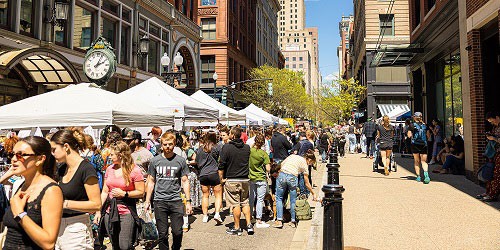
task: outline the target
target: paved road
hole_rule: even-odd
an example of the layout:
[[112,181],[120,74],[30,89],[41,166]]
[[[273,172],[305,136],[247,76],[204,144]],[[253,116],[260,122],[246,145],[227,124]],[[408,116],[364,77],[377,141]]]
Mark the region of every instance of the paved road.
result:
[[[348,155],[340,159],[341,169],[340,183],[345,187],[343,207],[344,217],[344,245],[369,249],[500,249],[500,202],[487,204],[475,199],[475,195],[484,192],[484,189],[462,176],[431,174],[432,182],[428,185],[414,181],[413,159],[398,158],[399,169],[396,173],[392,173],[387,177],[383,175],[383,171],[372,172],[372,160],[361,158],[361,155]],[[322,225],[320,218],[316,218],[316,228],[312,227],[311,232],[318,231],[316,238],[312,237],[308,243],[309,249],[319,249],[321,245]]]

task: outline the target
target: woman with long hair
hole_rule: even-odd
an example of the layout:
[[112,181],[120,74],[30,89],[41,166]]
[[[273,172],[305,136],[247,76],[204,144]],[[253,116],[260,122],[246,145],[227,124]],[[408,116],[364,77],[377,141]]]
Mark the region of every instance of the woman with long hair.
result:
[[[102,216],[101,212],[104,212],[104,225],[110,237],[113,249],[127,250],[132,249],[135,241],[135,236],[134,232],[136,227],[139,223],[136,207],[136,199],[142,198],[144,194],[144,180],[140,168],[133,162],[130,148],[125,142],[121,141],[111,146],[111,152],[110,156],[114,164],[107,169],[105,176],[105,184],[101,196],[101,200],[103,205],[102,210],[96,213],[95,223],[99,222]],[[119,222],[111,222],[110,220],[116,213],[118,211],[119,218]],[[116,206],[117,210],[111,210],[112,204],[111,199],[116,199]],[[110,211],[116,212],[114,214]]]
[[313,200],[318,199],[312,188],[308,178],[308,165],[316,164],[316,158],[313,150],[310,150],[302,156],[293,154],[289,156],[283,161],[281,163],[281,167],[279,175],[277,179],[276,190],[277,222],[272,226],[276,228],[283,228],[283,209],[284,205],[282,201],[286,198],[285,195],[288,190],[290,196],[291,218],[290,226],[296,227],[295,208],[297,195],[298,175],[300,174],[304,174],[304,179],[306,187],[311,193],[313,196]]
[[256,212],[256,228],[266,228],[270,225],[262,221],[262,214],[264,203],[264,199],[266,195],[267,191],[267,175],[270,171],[270,160],[268,155],[262,148],[265,143],[265,137],[261,133],[257,133],[254,143],[250,150],[249,167],[250,191],[249,199],[250,203],[250,210],[252,214],[255,202],[256,204],[255,208]]
[[29,136],[18,141],[9,155],[12,163],[12,166],[5,175],[15,175],[24,177],[24,182],[10,200],[10,206],[7,210],[3,218],[3,222],[7,229],[7,234],[3,249],[7,250],[14,249],[53,249],[56,242],[60,224],[63,205],[63,195],[61,189],[54,180],[56,168],[54,158],[51,154],[51,148],[49,143],[45,138],[34,136]]
[[200,170],[199,179],[202,190],[202,202],[203,222],[205,223],[209,221],[208,210],[210,191],[211,188],[215,196],[215,212],[214,219],[219,225],[223,222],[220,215],[220,211],[222,204],[222,187],[218,173],[218,162],[220,150],[216,147],[217,143],[216,134],[213,132],[209,132],[203,136],[201,144],[196,153],[195,162]]
[[122,141],[123,140],[120,134],[121,133],[119,133],[115,131],[110,131],[112,132],[109,132],[106,138],[106,143],[105,141],[104,147],[101,151],[101,155],[104,161],[104,164],[103,171],[107,171],[106,170],[108,166],[112,165],[112,161],[109,156],[110,156],[110,146],[117,143],[118,141]]
[[160,136],[162,135],[162,130],[160,127],[156,126],[154,126],[151,131],[151,132],[148,133],[148,135],[151,135],[151,139],[148,140],[146,145],[146,149],[147,149],[155,156],[159,154],[161,150]]
[[386,115],[384,116],[383,116],[381,124],[377,126],[377,137],[375,138],[379,139],[380,143],[379,148],[381,154],[382,160],[385,160],[384,167],[384,171],[386,176],[390,174],[389,173],[388,169],[390,166],[390,158],[393,146],[394,131],[394,127],[390,124],[390,120],[388,116]]
[[101,208],[100,191],[97,174],[94,166],[80,156],[80,152],[88,147],[82,130],[77,128],[68,128],[56,132],[52,137],[50,142],[51,146],[52,154],[58,162],[62,164],[57,172],[57,178],[64,197],[63,212],[56,249],[93,249],[93,238],[90,223],[89,213],[96,212]]
[[430,183],[430,178],[428,173],[427,154],[427,150],[426,127],[425,123],[423,121],[421,112],[415,112],[413,119],[414,119],[414,123],[410,124],[407,134],[409,139],[411,137],[411,150],[413,154],[414,162],[414,166],[416,174],[416,181],[418,182],[422,181],[420,174],[420,163],[424,174],[424,184]]

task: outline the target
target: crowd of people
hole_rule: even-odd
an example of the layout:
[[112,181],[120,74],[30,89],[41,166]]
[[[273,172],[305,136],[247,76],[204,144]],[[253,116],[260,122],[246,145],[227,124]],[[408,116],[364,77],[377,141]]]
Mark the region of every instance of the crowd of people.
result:
[[[1,220],[6,229],[4,249],[101,249],[109,239],[112,249],[133,249],[141,236],[141,215],[145,213],[153,214],[158,236],[156,242],[160,249],[181,249],[183,232],[189,231],[189,217],[194,211],[203,215],[202,223],[208,223],[212,217],[218,225],[229,219],[224,212],[226,207],[235,224],[225,232],[231,235],[254,234],[256,229],[269,227],[282,228],[286,221],[292,227],[296,227],[295,203],[299,195],[311,195],[314,201],[318,198],[313,189],[311,170],[316,167],[315,151],[319,151],[325,161],[333,139],[329,130],[312,130],[300,125],[296,131],[283,126],[242,128],[237,126],[231,128],[220,125],[215,129],[194,129],[188,132],[169,130],[164,132],[158,127],[152,128],[148,139],[143,140],[141,132],[111,126],[105,127],[99,139],[85,134],[81,128],[74,127],[52,130],[43,137],[31,136],[19,139],[13,134],[3,144],[3,150],[10,167],[0,178],[0,183],[11,189],[11,194],[4,193],[8,202],[3,204],[6,211]],[[214,214],[208,213],[211,194],[214,198]],[[241,213],[247,223],[240,224]],[[169,229],[173,240],[169,247]]]

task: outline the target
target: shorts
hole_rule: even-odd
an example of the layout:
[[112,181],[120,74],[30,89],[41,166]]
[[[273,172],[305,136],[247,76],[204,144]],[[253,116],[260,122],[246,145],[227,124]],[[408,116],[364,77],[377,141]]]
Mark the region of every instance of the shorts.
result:
[[213,174],[202,176],[199,177],[200,184],[204,186],[212,186],[210,187],[216,186],[220,184],[220,178],[218,174],[216,173],[214,174]]
[[89,214],[83,214],[75,216],[61,219],[59,232],[55,247],[56,250],[76,249],[87,250],[94,250],[94,241],[91,227],[90,222],[90,218]]
[[249,204],[249,181],[227,181],[224,185],[225,198],[228,205],[232,207],[241,206],[248,206]]
[[427,154],[427,145],[421,145],[413,144],[412,142],[411,147],[411,149],[413,154]]
[[392,150],[393,148],[393,147],[392,143],[381,143],[379,149],[382,150]]

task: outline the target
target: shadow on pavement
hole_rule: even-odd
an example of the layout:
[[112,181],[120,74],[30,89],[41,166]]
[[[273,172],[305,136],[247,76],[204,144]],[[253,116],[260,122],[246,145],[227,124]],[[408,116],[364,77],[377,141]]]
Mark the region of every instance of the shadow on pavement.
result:
[[[462,192],[467,194],[475,198],[479,194],[484,193],[484,188],[469,180],[463,175],[441,174],[432,173],[432,169],[440,167],[440,165],[429,165],[429,169],[428,169],[431,180],[431,185],[433,181],[434,182],[442,182],[447,184]],[[414,173],[413,158],[403,158],[396,154],[395,160],[398,165],[399,166],[409,171],[410,172]],[[499,200],[494,202],[486,202],[484,203],[499,210],[500,210],[500,204]],[[401,177],[410,180],[415,180],[414,176]],[[379,178],[377,177],[371,177],[374,178]]]

